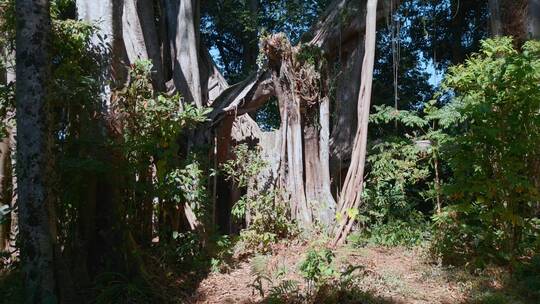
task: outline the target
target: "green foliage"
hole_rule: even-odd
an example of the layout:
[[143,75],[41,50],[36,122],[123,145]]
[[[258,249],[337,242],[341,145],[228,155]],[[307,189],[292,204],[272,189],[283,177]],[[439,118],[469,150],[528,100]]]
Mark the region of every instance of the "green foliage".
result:
[[299,50],[295,53],[295,57],[296,61],[300,64],[307,64],[311,65],[315,67],[319,70],[325,64],[325,60],[324,55],[322,49],[316,46],[311,45],[307,44],[301,44]]
[[311,248],[307,253],[305,258],[300,264],[299,269],[301,273],[304,278],[308,283],[308,289],[312,289],[314,287],[318,287],[324,283],[330,278],[336,274],[335,270],[331,266],[334,257],[334,253],[330,250],[326,248],[320,249],[315,249]]
[[[139,60],[132,65],[129,72],[129,83],[123,90],[118,93],[118,101],[115,106],[115,111],[121,119],[121,133],[123,137],[122,149],[129,166],[125,169],[131,176],[139,176],[138,181],[133,179],[130,186],[133,190],[132,207],[128,212],[136,212],[143,200],[156,197],[168,204],[165,208],[183,209],[184,202],[189,205],[200,222],[208,220],[208,201],[206,187],[205,165],[193,150],[184,160],[180,159],[178,153],[181,148],[179,139],[186,131],[207,120],[206,116],[210,110],[206,108],[200,108],[187,104],[180,108],[180,99],[178,95],[172,96],[156,95],[152,88],[150,75],[152,70],[152,63],[147,60]],[[148,173],[155,169],[155,181]]]
[[211,271],[214,272],[222,272],[229,269],[234,251],[234,246],[236,240],[227,235],[218,236],[214,236],[212,240],[213,247],[210,252],[211,257],[210,261]]
[[4,85],[0,84],[0,136],[2,137],[6,136],[9,129],[15,127],[15,119],[14,115],[15,103],[14,88],[14,84]]
[[522,263],[517,267],[515,272],[513,276],[514,283],[516,286],[517,291],[521,292],[526,295],[532,300],[536,301],[540,301],[540,256],[537,254],[529,260]]
[[429,239],[430,232],[430,228],[423,215],[416,213],[412,211],[409,218],[406,221],[402,220],[394,220],[387,223],[374,224],[350,235],[348,238],[348,243],[355,247],[362,247],[368,244],[371,244],[387,246],[403,246],[412,247],[421,245],[424,242]]
[[180,207],[182,203],[187,203],[191,208],[199,219],[207,218],[209,210],[206,186],[207,183],[205,173],[202,169],[201,163],[195,156],[194,158],[189,159],[183,169],[175,169],[171,171],[166,175],[164,184],[160,187],[163,199]]
[[244,188],[248,186],[250,179],[258,175],[267,165],[260,155],[260,151],[256,150],[250,150],[247,144],[240,144],[235,147],[233,152],[234,158],[222,164],[221,168],[228,178],[230,180],[234,181],[237,187]]
[[222,165],[221,168],[226,175],[228,179],[233,181],[240,189],[248,188],[247,194],[242,196],[232,207],[231,214],[236,221],[246,220],[247,228],[240,232],[240,241],[237,247],[246,253],[253,252],[266,252],[270,250],[270,245],[275,244],[278,240],[292,236],[296,233],[295,225],[290,220],[287,215],[287,208],[283,203],[277,200],[277,195],[273,190],[266,193],[256,193],[254,181],[258,175],[267,165],[260,155],[259,150],[250,150],[247,145],[241,144],[234,148],[234,157]]
[[361,227],[350,239],[355,246],[361,246],[370,243],[391,246],[399,245],[412,246],[420,244],[429,237],[426,216],[437,209],[442,202],[440,187],[444,181],[442,177],[443,166],[440,160],[440,146],[447,141],[448,135],[443,132],[438,123],[441,117],[448,117],[447,110],[437,108],[434,102],[428,102],[419,110],[397,110],[388,106],[375,106],[376,112],[370,115],[371,129],[386,129],[390,125],[399,126],[404,134],[399,136],[391,134],[383,136],[371,145],[368,152],[367,163],[368,171],[363,196],[365,202],[360,211],[358,217]]
[[118,304],[145,303],[150,303],[154,301],[163,301],[163,299],[157,299],[155,296],[156,293],[152,291],[151,287],[139,276],[129,277],[119,273],[103,273],[96,278],[96,294],[95,303],[99,304],[120,303]]
[[540,108],[540,41],[530,41],[525,43],[521,51],[514,49],[510,37],[483,41],[481,52],[470,57],[465,64],[451,67],[443,88],[453,96],[452,105],[461,118],[460,133],[450,139],[443,152],[453,172],[453,179],[444,189],[451,200],[451,205],[433,219],[439,231],[433,250],[449,263],[469,263],[475,266],[481,266],[490,261],[515,261],[518,256],[537,250],[539,230],[538,219],[538,165],[540,161],[540,122],[538,115]]
[[251,251],[256,252],[267,252],[271,250],[271,245],[276,243],[281,239],[287,238],[296,235],[296,227],[287,216],[287,211],[284,205],[276,201],[275,193],[259,195],[255,198],[246,201],[246,212],[249,212],[250,216],[249,226],[240,232],[240,240],[243,251],[247,252]]
[[[93,178],[108,169],[104,162],[100,159],[98,150],[107,148],[102,136],[103,132],[98,126],[100,108],[100,86],[98,80],[101,74],[100,56],[95,52],[97,46],[90,41],[98,28],[94,25],[86,22],[63,18],[64,13],[52,14],[52,34],[50,47],[51,59],[51,76],[49,80],[50,89],[48,99],[52,137],[54,141],[51,161],[57,165],[54,176],[49,177],[58,190],[62,184],[63,191],[58,191],[58,199],[56,203],[60,238],[65,245],[69,246],[76,242],[73,237],[77,230],[77,223],[79,219],[78,211],[86,205],[88,197],[88,184],[94,180]],[[64,6],[55,6],[59,9]]]
[[424,198],[421,191],[426,189],[424,183],[431,180],[429,163],[419,149],[415,142],[406,138],[388,138],[386,142],[379,143],[373,146],[367,159],[370,170],[366,182],[367,186],[363,195],[368,203],[364,220],[365,224],[387,222],[396,219],[405,219],[420,203]]
[[160,95],[155,96],[150,80],[150,75],[152,68],[152,63],[147,60],[141,60],[134,63],[129,71],[130,79],[129,85],[120,92],[118,101],[117,110],[123,119],[123,133],[128,156],[140,157],[154,155],[162,161],[159,166],[166,166],[166,162],[175,156],[179,148],[177,141],[182,132],[193,127],[197,124],[205,121],[210,109],[204,108],[199,109],[189,104],[180,107],[180,97],[176,95],[171,97]]
[[[15,15],[15,0],[0,0],[0,49],[4,52],[14,49],[15,39],[15,28],[16,24]],[[0,66],[4,64],[3,57],[0,61]],[[1,54],[0,57],[2,57],[6,54]]]
[[173,232],[173,237],[172,252],[174,252],[174,262],[178,265],[186,265],[194,263],[197,263],[199,257],[203,254],[201,244],[200,235],[192,232],[178,233],[180,232]]
[[269,273],[268,266],[269,256],[257,255],[251,260],[251,274],[255,277],[253,281],[249,286],[255,290],[263,298],[265,298],[264,303],[276,303],[274,304],[283,303],[305,303],[306,298],[303,294],[297,281],[283,278],[284,273],[280,272],[273,274]]

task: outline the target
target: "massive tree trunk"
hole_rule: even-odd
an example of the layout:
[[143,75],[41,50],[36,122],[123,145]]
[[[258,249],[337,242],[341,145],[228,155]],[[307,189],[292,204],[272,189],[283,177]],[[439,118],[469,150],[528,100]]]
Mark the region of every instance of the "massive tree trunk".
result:
[[[330,105],[322,87],[317,90],[322,94],[310,108],[300,94],[304,82],[294,83],[306,75],[299,74],[305,65],[295,63],[293,59],[301,47],[289,48],[288,41],[279,35],[274,35],[264,42],[272,80],[270,83],[263,81],[261,72],[254,76],[224,92],[214,105],[214,110],[210,117],[217,125],[227,115],[240,115],[255,110],[267,101],[269,96],[255,94],[266,87],[271,95],[277,96],[279,101],[281,120],[280,130],[271,134],[258,131],[254,133],[263,149],[263,154],[270,163],[280,163],[279,168],[272,168],[261,173],[270,180],[258,184],[277,185],[289,200],[292,216],[298,219],[301,225],[309,229],[313,221],[320,222],[326,230],[334,220],[335,212],[335,202],[330,190],[330,172],[334,174],[333,179],[339,187],[340,181],[340,166],[346,169],[350,160],[354,137],[350,130],[355,129],[357,118],[354,114],[358,94],[363,50],[359,43],[362,36],[361,31],[365,26],[365,20],[361,18],[349,18],[342,21],[342,11],[363,11],[355,1],[340,0],[332,3],[317,25],[312,29],[311,38],[304,46],[313,46],[321,50],[330,63],[338,61],[345,67],[345,71],[336,77],[324,75],[335,80],[337,84],[333,112],[337,114],[332,122],[329,118]],[[388,2],[383,2],[378,10],[389,10]],[[329,133],[331,124],[333,131]]]
[[122,26],[124,40],[129,63],[133,64],[137,60],[144,59],[150,60],[153,64],[152,75],[153,86],[156,91],[161,92],[165,90],[165,78],[163,68],[158,31],[155,24],[155,17],[154,15],[155,9],[152,1],[144,0],[124,0],[124,7],[122,17],[123,28]]
[[50,57],[47,51],[51,30],[51,22],[49,14],[49,1],[45,0],[34,1],[28,0],[16,1],[17,31],[16,42],[17,84],[16,88],[18,137],[17,142],[17,164],[19,211],[20,215],[20,248],[27,299],[27,303],[54,303],[59,300],[57,296],[57,282],[54,269],[55,261],[55,248],[56,238],[54,209],[49,179],[51,175],[50,152],[50,140],[47,104],[47,82],[49,78]]
[[[125,274],[134,277],[144,277],[145,271],[132,236],[127,226],[125,214],[123,212],[126,201],[127,178],[122,171],[126,166],[126,161],[120,148],[123,141],[121,132],[118,127],[118,118],[114,110],[117,101],[111,93],[111,85],[120,87],[125,84],[127,73],[126,63],[141,58],[154,56],[145,49],[151,44],[142,43],[141,35],[133,34],[137,28],[148,37],[148,29],[141,28],[142,22],[135,24],[123,24],[123,14],[135,14],[135,7],[122,1],[101,0],[97,1],[77,0],[77,7],[80,18],[98,25],[99,29],[93,38],[94,50],[100,58],[102,75],[98,80],[101,91],[102,104],[90,110],[89,121],[84,121],[81,126],[81,136],[92,138],[102,147],[109,147],[108,151],[97,149],[93,151],[81,151],[100,161],[108,168],[108,172],[93,172],[88,174],[86,188],[87,194],[85,202],[80,206],[78,223],[81,234],[77,235],[80,239],[72,263],[77,272],[80,285],[88,283],[101,271],[111,271]],[[139,22],[135,16],[130,22]],[[116,145],[110,145],[107,141],[113,141]]]
[[361,84],[358,99],[358,106],[357,110],[358,120],[358,124],[351,162],[345,181],[342,193],[339,199],[338,208],[341,219],[335,234],[333,245],[339,245],[344,243],[356,219],[355,217],[349,215],[349,210],[357,210],[362,200],[365,163],[367,148],[367,138],[369,114],[370,110],[373,73],[375,55],[376,29],[377,0],[368,0],[367,5],[366,27],[365,52],[362,69]]
[[110,83],[112,78],[112,61],[113,38],[114,34],[113,27],[113,2],[110,0],[95,0],[91,1],[85,0],[76,0],[77,13],[79,18],[88,22],[91,22],[99,26],[99,31],[91,38],[95,48],[100,51],[101,59],[101,73],[99,81],[100,86],[100,93],[102,104],[107,107],[110,104],[111,92],[111,87]]
[[199,60],[199,1],[195,0],[182,0],[178,1],[170,0],[165,0],[165,7],[171,55],[173,66],[173,78],[174,84],[177,90],[182,93],[184,100],[189,103],[193,103],[199,107],[206,105],[206,100],[203,100],[203,95],[201,83],[201,74]]
[[489,0],[489,6],[492,28],[492,36],[498,36],[505,35],[513,37],[517,45],[521,45],[525,40],[532,39],[540,39],[540,0]]
[[[300,101],[296,95],[294,86],[295,82],[294,76],[290,70],[292,63],[285,61],[291,59],[285,59],[281,63],[277,70],[273,72],[274,86],[279,103],[281,119],[280,133],[281,157],[279,183],[279,189],[284,199],[290,203],[290,210],[292,218],[298,220],[303,228],[311,228],[312,224],[312,212],[308,205],[305,192],[304,179],[303,156],[302,130],[301,125]],[[291,50],[285,50],[285,56],[292,56]],[[278,36],[277,39],[286,39]]]
[[[335,202],[330,190],[331,172],[337,185],[341,185],[340,166],[346,168],[351,158],[354,137],[351,130],[356,128],[357,117],[353,114],[356,107],[354,100],[357,95],[363,49],[358,45],[366,22],[363,18],[351,18],[365,10],[353,0],[335,0],[312,31],[311,40],[303,45],[318,47],[329,62],[340,62],[346,67],[345,72],[338,76],[335,103],[331,105],[328,89],[314,88],[320,94],[313,100],[305,99],[303,83],[297,80],[304,76],[303,64],[295,62],[294,56],[300,51],[300,47],[292,48],[286,39],[282,40],[289,48],[274,58],[270,58],[270,67],[251,76],[239,84],[229,88],[200,42],[198,2],[191,0],[174,1],[170,0],[160,1],[154,12],[163,9],[162,16],[149,17],[149,8],[142,10],[139,1],[125,0],[123,8],[123,41],[130,63],[139,58],[151,58],[155,67],[163,65],[163,75],[166,82],[169,69],[173,80],[167,84],[169,93],[176,91],[181,93],[185,102],[191,102],[199,106],[212,105],[214,111],[209,115],[212,122],[208,125],[218,130],[212,132],[202,130],[193,134],[189,145],[211,143],[212,134],[217,134],[216,162],[222,162],[230,157],[231,133],[244,133],[241,128],[251,128],[252,124],[236,117],[256,110],[272,96],[278,97],[282,121],[279,136],[264,136],[255,124],[253,135],[262,145],[278,151],[280,168],[269,170],[272,180],[263,184],[279,186],[290,202],[291,213],[305,228],[310,228],[314,221],[321,223],[323,227],[329,227],[334,220]],[[113,21],[109,13],[112,7],[108,1],[102,0],[101,6],[95,6],[79,0],[77,4],[87,6],[81,10],[94,18],[104,13],[105,31],[115,35]],[[159,57],[150,49],[156,42],[150,42],[153,23],[149,19],[158,19],[164,27],[156,35],[162,51]],[[257,12],[257,0],[250,1],[252,13]],[[356,12],[350,16],[343,20],[343,11]],[[330,120],[330,106],[338,118]],[[268,144],[269,138],[280,140],[279,144]],[[275,151],[262,151],[266,155],[275,157]],[[87,11],[97,11],[96,7],[108,8],[95,13]],[[379,9],[389,9],[385,1]],[[324,78],[330,78],[324,70]]]

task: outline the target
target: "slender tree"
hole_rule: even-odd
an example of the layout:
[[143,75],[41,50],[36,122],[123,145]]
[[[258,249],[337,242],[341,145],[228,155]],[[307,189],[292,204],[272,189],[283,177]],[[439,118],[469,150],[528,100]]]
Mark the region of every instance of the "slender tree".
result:
[[51,23],[49,11],[49,0],[18,0],[16,4],[17,27],[16,32],[16,75],[17,79],[16,96],[16,103],[18,134],[17,141],[17,159],[18,191],[20,222],[20,248],[26,293],[27,303],[54,303],[59,300],[56,295],[57,283],[54,270],[55,216],[53,210],[49,179],[51,171],[50,154],[50,139],[47,109],[47,82],[50,74],[48,46],[51,30]]

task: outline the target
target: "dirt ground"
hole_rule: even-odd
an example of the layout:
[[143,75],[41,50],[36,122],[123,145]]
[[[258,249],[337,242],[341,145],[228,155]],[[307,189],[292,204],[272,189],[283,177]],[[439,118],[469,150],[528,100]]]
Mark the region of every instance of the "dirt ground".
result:
[[[356,285],[362,293],[370,295],[369,300],[359,299],[357,303],[383,303],[416,304],[424,303],[437,304],[468,303],[470,292],[474,285],[466,276],[454,271],[450,271],[427,261],[422,249],[392,248],[373,246],[359,249],[344,248],[336,251],[332,267],[339,271],[350,265],[359,267]],[[305,244],[278,247],[272,255],[254,257],[238,264],[228,273],[213,273],[203,280],[190,298],[189,303],[197,304],[210,303],[263,303],[260,292],[255,289],[257,274],[264,273],[268,280],[263,280],[263,290],[267,292],[271,285],[275,286],[279,281],[292,280],[299,282],[300,288],[305,288],[305,281],[299,273],[298,267],[309,247]],[[496,279],[491,285],[497,285]]]

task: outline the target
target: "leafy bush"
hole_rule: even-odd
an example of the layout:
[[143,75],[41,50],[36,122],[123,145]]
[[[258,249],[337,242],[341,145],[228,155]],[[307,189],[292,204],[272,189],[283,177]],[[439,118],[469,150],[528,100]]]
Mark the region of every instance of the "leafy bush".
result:
[[427,157],[418,147],[413,140],[406,138],[389,137],[383,142],[374,145],[370,151],[370,155],[367,160],[369,167],[369,172],[366,182],[366,188],[363,195],[366,203],[360,220],[364,226],[373,225],[377,226],[394,221],[408,221],[425,200],[429,189],[429,184],[433,183],[430,164],[426,159]]
[[537,254],[529,261],[522,263],[517,267],[513,277],[518,288],[516,288],[531,299],[538,302],[540,301],[540,255]]
[[139,276],[136,276],[131,278],[119,273],[103,273],[96,278],[96,294],[95,303],[100,304],[119,303],[117,304],[146,303],[150,303],[156,301],[162,302],[164,300],[156,297],[156,292],[148,285],[146,281]]
[[383,129],[390,124],[398,124],[404,128],[405,135],[384,135],[372,144],[369,150],[367,161],[368,173],[366,177],[366,184],[363,196],[364,204],[358,213],[358,220],[360,224],[360,230],[349,237],[349,241],[355,246],[362,246],[368,243],[390,246],[400,245],[411,246],[418,245],[429,236],[429,228],[427,224],[427,215],[440,209],[442,202],[440,188],[443,182],[439,150],[440,144],[446,140],[446,136],[437,129],[434,121],[447,114],[436,108],[434,103],[429,103],[417,110],[399,110],[386,106],[375,106],[376,112],[370,115],[370,121],[374,129]]
[[387,246],[404,246],[411,247],[420,245],[429,239],[430,233],[430,228],[427,221],[423,219],[423,215],[418,214],[413,211],[407,221],[400,220],[396,220],[386,223],[374,225],[363,229],[350,235],[348,241],[352,246],[361,247],[369,244],[373,244]]
[[310,249],[307,253],[305,258],[300,264],[299,269],[302,275],[308,284],[308,295],[315,290],[313,289],[319,287],[336,274],[336,272],[331,266],[334,257],[334,253],[330,250],[326,248],[321,249]]
[[505,262],[516,261],[517,256],[537,251],[539,230],[538,217],[540,150],[540,122],[538,114],[540,110],[540,41],[530,41],[524,44],[521,51],[515,50],[510,37],[483,41],[481,52],[470,57],[464,65],[452,67],[445,82],[445,91],[454,98],[450,104],[461,117],[460,122],[456,127],[461,131],[449,140],[443,152],[452,170],[453,178],[444,189],[452,204],[434,218],[438,233],[434,239],[434,252],[450,263],[467,262],[479,267],[490,261]]
[[243,202],[246,207],[246,213],[249,213],[250,219],[249,226],[240,232],[240,244],[246,252],[252,251],[257,252],[267,252],[271,249],[270,245],[274,244],[281,239],[291,237],[297,234],[296,226],[291,222],[287,215],[287,210],[284,205],[276,201],[274,192],[266,194],[261,194],[250,199],[246,198],[238,202]]
[[235,221],[245,221],[247,227],[241,231],[237,249],[245,253],[260,252],[269,252],[271,245],[284,238],[290,237],[296,234],[296,227],[293,222],[289,219],[286,206],[278,200],[274,191],[264,193],[260,193],[254,189],[253,181],[261,171],[266,167],[266,163],[262,160],[257,150],[250,150],[247,145],[242,144],[235,147],[234,152],[235,157],[222,165],[222,169],[229,179],[235,182],[237,187],[247,189],[248,193],[240,198],[234,205],[231,212]]
[[234,239],[227,235],[221,236],[215,236],[211,241],[214,247],[210,250],[210,254],[211,258],[210,260],[211,272],[222,272],[229,269],[230,264],[234,251],[235,239]]

